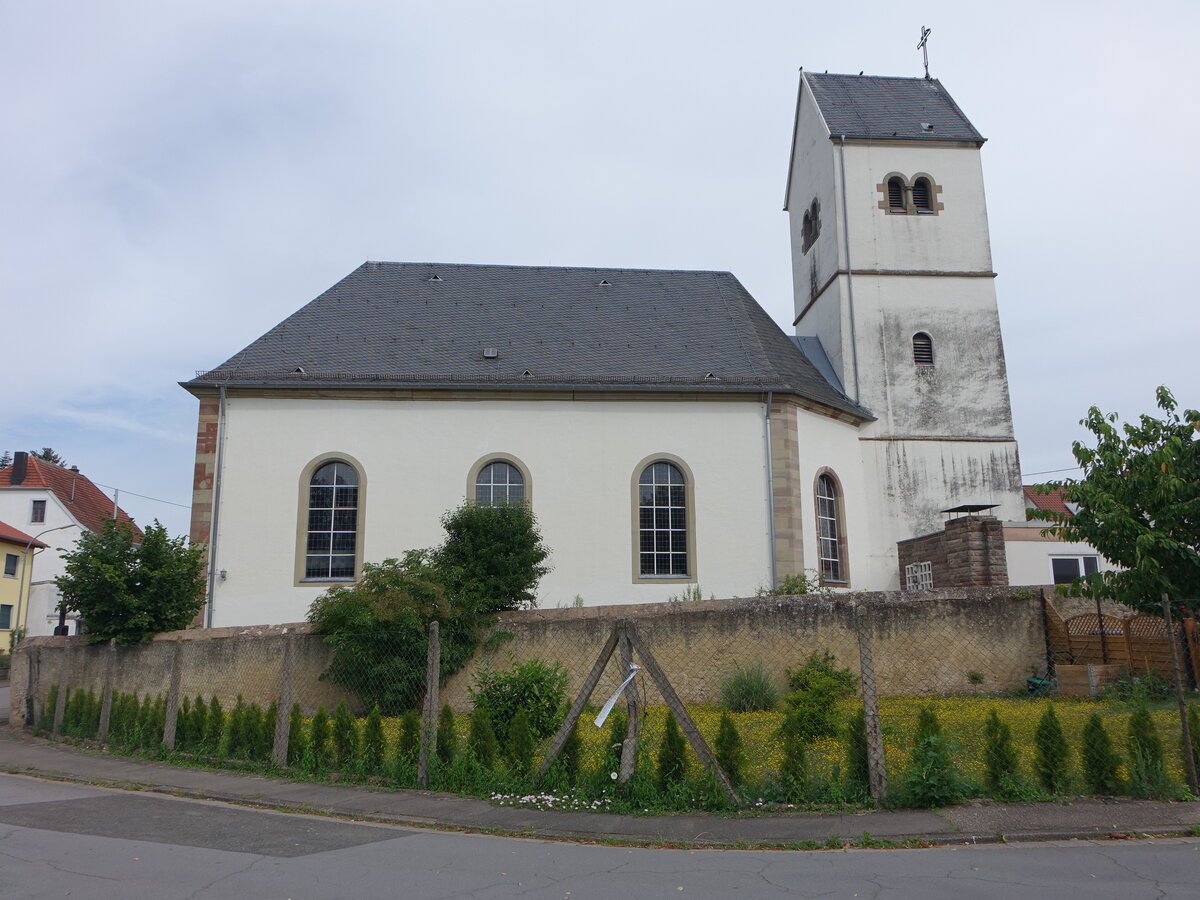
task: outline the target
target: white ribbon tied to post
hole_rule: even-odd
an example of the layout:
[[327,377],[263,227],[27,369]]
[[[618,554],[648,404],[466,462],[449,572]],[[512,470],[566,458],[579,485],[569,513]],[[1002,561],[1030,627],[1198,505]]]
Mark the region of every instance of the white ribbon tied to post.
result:
[[626,679],[621,683],[614,693],[604,704],[595,720],[596,727],[602,727],[615,704],[623,692],[641,670],[640,666],[630,662],[629,667],[630,673]]

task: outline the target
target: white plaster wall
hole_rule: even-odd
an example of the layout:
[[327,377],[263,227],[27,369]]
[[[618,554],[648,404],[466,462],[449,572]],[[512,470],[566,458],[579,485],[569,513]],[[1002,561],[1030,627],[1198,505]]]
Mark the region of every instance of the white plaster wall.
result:
[[811,572],[819,572],[819,558],[817,542],[817,516],[815,494],[816,479],[825,468],[833,471],[842,489],[842,510],[845,517],[846,543],[845,563],[849,581],[848,588],[854,590],[878,590],[877,579],[872,576],[869,560],[878,554],[871,552],[870,547],[874,538],[867,490],[864,485],[858,427],[848,423],[801,411],[797,421],[800,473],[803,545],[805,568]]
[[632,482],[638,463],[657,453],[683,458],[693,473],[696,510],[696,575],[705,596],[747,595],[769,580],[768,532],[762,403],[747,401],[441,400],[231,399],[228,403],[215,567],[228,575],[216,585],[213,612],[216,626],[300,621],[323,586],[294,586],[299,481],[303,468],[319,454],[344,453],[361,463],[366,484],[363,501],[365,560],[376,562],[411,548],[435,546],[443,539],[439,516],[465,500],[470,467],[487,453],[516,458],[531,472],[532,503],[555,570],[543,579],[538,591],[540,606],[570,605],[577,594],[587,605],[662,601],[684,589],[682,584],[633,583]]
[[[49,547],[34,554],[30,602],[26,622],[29,636],[50,635],[58,621],[57,606],[61,597],[53,580],[63,574],[65,569],[61,556],[61,551],[73,549],[79,537],[85,530],[80,527],[53,493],[43,488],[27,488],[20,487],[0,489],[0,520],[34,537],[43,532],[41,539]],[[31,500],[47,500],[45,523],[30,523]],[[70,526],[59,530],[47,531],[59,526]]]
[[886,441],[861,440],[869,513],[873,535],[868,571],[873,589],[899,589],[896,541],[942,530],[947,517],[940,510],[968,503],[999,504],[999,508],[987,512],[1006,522],[1024,517],[1016,442]]
[[[857,269],[884,269],[970,271],[990,271],[992,263],[980,151],[973,146],[962,147],[946,144],[905,145],[894,141],[871,144],[847,144],[845,154],[848,177],[846,187],[852,265]],[[916,174],[923,173],[944,189],[937,197],[946,207],[937,214],[889,214],[877,206],[883,194],[876,188],[890,173],[899,172],[911,182]]]
[[[1054,556],[1098,556],[1099,572],[1116,571],[1115,567],[1088,543],[1050,540],[1038,538],[1026,540],[1013,540],[1011,534],[1014,530],[1023,531],[1028,527],[1005,524],[1006,537],[1005,546],[1009,584],[1014,585],[1044,585],[1054,583],[1050,559]],[[1027,530],[1036,535],[1046,525],[1039,522]]]

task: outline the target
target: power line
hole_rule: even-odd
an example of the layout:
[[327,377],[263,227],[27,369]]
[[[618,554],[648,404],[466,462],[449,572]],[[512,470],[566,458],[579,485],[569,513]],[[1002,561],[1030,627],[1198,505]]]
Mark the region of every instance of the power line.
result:
[[1049,470],[1031,473],[1022,473],[1022,477],[1030,477],[1038,475],[1062,473],[1062,472],[1075,471],[1080,469],[1080,466],[1074,466],[1072,467],[1054,470]]
[[129,495],[186,509],[191,509],[190,505],[180,504],[175,502],[152,497],[127,490],[122,488],[93,481],[97,486],[104,487]]

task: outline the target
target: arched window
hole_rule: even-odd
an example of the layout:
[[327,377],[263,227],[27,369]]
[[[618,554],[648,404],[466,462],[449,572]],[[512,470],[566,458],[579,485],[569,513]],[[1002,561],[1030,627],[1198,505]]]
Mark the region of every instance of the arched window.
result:
[[923,177],[919,177],[913,182],[912,191],[913,205],[919,211],[924,211],[928,212],[933,210],[932,199],[932,189],[929,180]]
[[670,462],[660,460],[651,463],[642,470],[638,483],[638,571],[642,577],[664,576],[686,579],[691,572],[689,561],[689,536],[686,480],[681,468]]
[[903,179],[898,176],[892,176],[887,182],[888,208],[892,211],[906,211],[905,194],[905,187]]
[[930,367],[934,366],[934,358],[932,338],[927,333],[919,332],[912,337],[914,363],[918,366],[923,366]]
[[525,499],[525,479],[521,472],[515,465],[503,460],[496,460],[485,465],[481,468],[475,480],[475,504],[482,507],[491,507],[521,504]]
[[817,509],[817,519],[818,553],[821,582],[826,583],[846,583],[845,546],[840,496],[838,486],[833,476],[823,472],[817,479],[815,490]]
[[354,467],[343,461],[331,461],[320,465],[313,473],[308,484],[308,517],[304,572],[304,578],[322,580],[351,579],[355,577],[358,545],[359,476]]

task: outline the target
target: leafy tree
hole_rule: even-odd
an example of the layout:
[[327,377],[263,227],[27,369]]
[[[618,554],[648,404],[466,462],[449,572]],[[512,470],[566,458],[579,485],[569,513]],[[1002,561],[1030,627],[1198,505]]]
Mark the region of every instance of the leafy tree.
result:
[[447,536],[443,546],[436,551],[437,564],[456,603],[465,608],[484,613],[535,605],[536,598],[534,591],[538,582],[550,569],[543,564],[549,553],[542,539],[532,510],[524,504],[493,507],[482,507],[467,503],[447,513],[441,520]]
[[563,720],[568,674],[560,665],[548,663],[536,656],[520,663],[510,657],[511,667],[507,670],[482,669],[476,672],[473,685],[467,689],[473,705],[486,707],[491,717],[493,727],[499,740],[506,741],[509,729],[518,712],[524,711],[534,740],[548,737],[556,731]]
[[45,447],[40,450],[33,450],[29,451],[30,456],[37,458],[51,464],[66,468],[66,460],[57,453],[51,447]]
[[967,794],[969,787],[958,768],[954,756],[955,747],[944,735],[935,713],[930,707],[924,707],[919,711],[914,737],[914,744],[909,766],[905,771],[901,794],[908,804],[915,807],[940,807],[959,801]]
[[1167,387],[1157,388],[1157,404],[1164,414],[1160,420],[1145,414],[1135,423],[1117,424],[1117,416],[1092,407],[1082,422],[1095,437],[1095,448],[1075,441],[1072,452],[1083,471],[1083,477],[1046,483],[1035,488],[1041,493],[1060,490],[1065,501],[1079,506],[1073,516],[1050,510],[1035,510],[1033,516],[1055,524],[1048,530],[1068,541],[1088,542],[1123,571],[1090,574],[1075,584],[1075,592],[1089,596],[1110,598],[1150,614],[1161,614],[1160,600],[1164,593],[1195,612],[1200,609],[1200,596],[1200,411],[1189,409],[1178,413],[1176,402]]
[[12,454],[6,450],[0,453],[0,468],[5,468],[12,464]]
[[55,579],[66,608],[80,612],[89,640],[95,644],[115,637],[118,644],[128,645],[149,641],[154,634],[186,627],[203,605],[203,546],[186,542],[184,538],[170,538],[165,527],[156,522],[146,530],[139,545],[132,524],[109,519],[100,532],[82,533],[74,550],[64,553],[65,574]]

